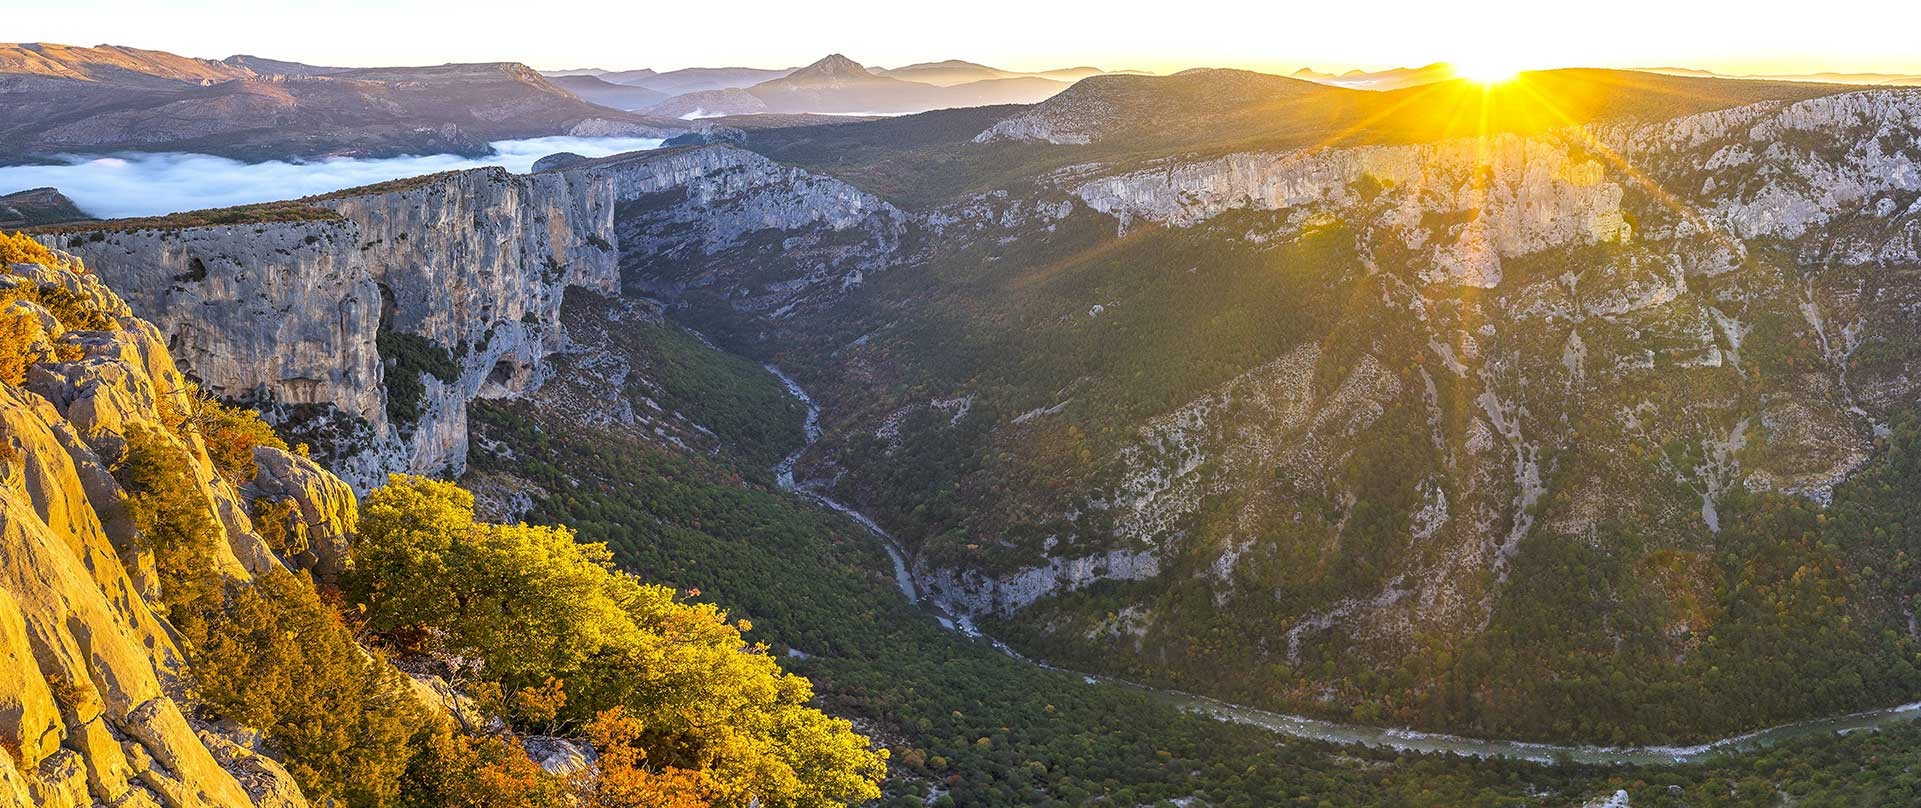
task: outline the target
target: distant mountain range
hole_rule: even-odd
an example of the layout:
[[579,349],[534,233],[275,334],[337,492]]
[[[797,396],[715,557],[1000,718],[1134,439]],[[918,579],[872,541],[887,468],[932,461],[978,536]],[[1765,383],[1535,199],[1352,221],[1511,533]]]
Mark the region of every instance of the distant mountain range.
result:
[[408,67],[353,68],[317,65],[253,55],[206,59],[122,46],[81,47],[48,43],[0,44],[0,139],[0,164],[42,162],[57,155],[138,151],[188,151],[252,160],[438,153],[486,155],[492,141],[565,134],[675,137],[698,127],[682,119],[767,114],[904,114],[944,108],[1037,103],[1102,70],[1087,66],[1024,74],[959,60],[913,64],[891,69],[870,68],[837,54],[800,68],[698,67],[670,71],[582,68],[541,73],[514,62]]
[[[53,154],[128,151],[192,151],[252,160],[350,155],[363,156],[439,153],[479,155],[490,153],[489,141],[565,134],[671,136],[687,130],[684,124],[597,105],[520,64],[508,62],[421,67],[335,68],[249,56],[212,60],[119,46],[78,47],[44,43],[0,45],[0,154],[0,164],[39,161]],[[638,93],[619,89],[619,101],[638,104]]]
[[1302,68],[1291,75],[1296,78],[1333,86],[1373,90],[1393,90],[1450,80],[1458,77],[1453,67],[1445,63],[1436,63],[1416,68],[1396,68],[1372,72],[1351,70],[1338,74],[1317,71],[1310,68]]
[[[1038,74],[1016,73],[967,62],[953,61],[912,65],[892,70],[871,68],[835,53],[805,67],[748,85],[720,87],[682,93],[645,110],[651,114],[668,117],[696,117],[772,113],[905,114],[946,108],[1037,103],[1071,86],[1072,80],[1100,74],[1096,68],[1075,68]],[[658,89],[657,80],[644,85]]]
[[614,71],[596,68],[542,71],[542,75],[553,78],[590,76],[612,84],[648,89],[661,93],[663,98],[687,93],[714,90],[742,88],[788,75],[798,68],[772,69],[737,67],[722,67],[716,68],[696,67],[663,72],[647,69]]
[[736,67],[714,68],[690,68],[655,74],[648,70],[612,72],[601,77],[606,81],[649,88],[671,96],[694,92],[747,87],[763,82],[784,77],[796,69],[767,69]]
[[[675,70],[578,68],[542,73],[515,62],[347,69],[244,54],[213,60],[129,47],[25,43],[0,46],[0,164],[47,161],[56,155],[141,151],[193,151],[250,160],[441,153],[487,155],[492,141],[554,135],[673,137],[713,127],[686,120],[769,114],[787,122],[805,115],[904,115],[942,109],[1039,104],[1084,81],[1141,78],[1138,71],[1109,71],[1087,66],[1032,72],[1012,71],[959,59],[891,67],[866,66],[837,53],[800,68],[700,67]],[[1353,90],[1390,92],[1450,82],[1458,77],[1448,64],[1334,74],[1303,68],[1290,78],[1306,83]],[[1699,70],[1669,67],[1641,70],[1642,75],[1873,85],[1921,84],[1921,76],[1881,73],[1725,77]],[[1281,77],[1247,75],[1226,83],[1259,85]],[[1160,117],[1152,126],[1177,131],[1188,124]],[[1125,81],[1095,90],[1129,93]]]
[[985,80],[1023,78],[1035,78],[1071,82],[1107,72],[1095,67],[1079,67],[1027,73],[1004,70],[961,60],[948,60],[943,62],[919,63],[892,69],[869,68],[878,75],[940,86],[950,86]]
[[[1351,70],[1337,74],[1304,67],[1292,73],[1292,77],[1328,85],[1367,90],[1394,90],[1451,80],[1459,77],[1454,68],[1446,63],[1435,63],[1415,68],[1397,68],[1375,71]],[[1890,73],[1854,73],[1824,72],[1797,74],[1763,74],[1733,75],[1692,68],[1672,67],[1634,68],[1638,72],[1685,77],[1826,83],[1859,86],[1921,86],[1921,75]]]
[[588,75],[568,75],[548,78],[553,84],[589,102],[621,110],[635,110],[650,107],[668,99],[668,94],[650,88],[611,82],[600,76]]
[[1814,82],[1866,86],[1921,86],[1921,74],[1820,72],[1800,74],[1763,74],[1741,75],[1725,74],[1690,68],[1666,67],[1640,68],[1641,71],[1666,75],[1759,80]]
[[643,111],[667,117],[703,117],[776,113],[905,114],[945,108],[1032,103],[1047,99],[1078,80],[1110,72],[1087,66],[1032,72],[1011,71],[963,60],[917,63],[891,69],[864,65],[837,53],[802,68],[769,70],[747,68],[693,68],[660,73],[650,70],[611,71],[600,69],[574,69],[547,72],[550,78],[571,80],[600,94],[581,96],[601,104],[613,95],[580,79],[590,77],[609,83],[660,92],[667,96]]

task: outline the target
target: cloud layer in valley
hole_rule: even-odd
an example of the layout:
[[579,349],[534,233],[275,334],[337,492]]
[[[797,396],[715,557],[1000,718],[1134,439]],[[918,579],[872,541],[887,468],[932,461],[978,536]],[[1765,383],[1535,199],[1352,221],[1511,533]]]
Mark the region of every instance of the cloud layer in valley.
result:
[[172,153],[129,153],[106,157],[71,157],[69,164],[0,167],[0,194],[46,186],[56,187],[90,215],[102,218],[141,216],[295,198],[399,178],[450,170],[499,165],[515,172],[527,172],[538,158],[563,151],[594,157],[659,147],[661,140],[644,138],[589,138],[558,136],[493,142],[496,154],[478,159],[445,154],[377,159],[339,158],[305,162],[274,161],[251,164],[204,154]]

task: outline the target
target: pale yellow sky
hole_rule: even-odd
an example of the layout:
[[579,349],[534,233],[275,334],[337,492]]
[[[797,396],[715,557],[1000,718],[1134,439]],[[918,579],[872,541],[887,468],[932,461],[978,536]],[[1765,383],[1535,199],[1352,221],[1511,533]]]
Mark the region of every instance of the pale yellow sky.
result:
[[1921,1],[1830,0],[1826,2],[1642,0],[1587,2],[1364,0],[1308,3],[1183,0],[1179,2],[1051,2],[1043,0],[907,3],[877,0],[674,2],[552,0],[427,3],[398,0],[336,0],[323,4],[268,0],[68,0],[52,5],[24,0],[0,0],[9,38],[81,45],[125,44],[214,58],[241,52],[312,63],[357,66],[513,60],[540,67],[671,68],[694,66],[792,67],[836,51],[873,66],[961,57],[1014,70],[1080,66],[1168,72],[1198,65],[1289,72],[1302,66],[1332,69],[1412,66],[1438,61],[1493,61],[1518,67],[1595,66],[1688,66],[1734,73],[1838,71],[1921,73]]

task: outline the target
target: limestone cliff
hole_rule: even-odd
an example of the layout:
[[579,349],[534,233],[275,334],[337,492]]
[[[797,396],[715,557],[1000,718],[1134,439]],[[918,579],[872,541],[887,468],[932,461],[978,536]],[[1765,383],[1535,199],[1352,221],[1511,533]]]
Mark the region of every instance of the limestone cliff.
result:
[[[126,290],[132,309],[157,324],[186,370],[213,393],[258,403],[268,415],[326,456],[334,470],[364,491],[393,471],[435,473],[463,468],[467,441],[465,406],[473,398],[510,395],[540,384],[547,370],[544,359],[565,344],[558,320],[563,289],[575,285],[610,291],[616,282],[612,186],[603,179],[566,174],[516,175],[492,167],[407,180],[305,200],[339,217],[240,225],[127,227],[108,223],[96,231],[41,236],[42,242],[71,250],[100,269],[110,286]],[[380,353],[382,333],[411,335],[450,355],[456,369],[442,379]],[[395,373],[419,374],[418,400],[394,406]]]
[[[187,372],[213,393],[253,403],[295,439],[308,442],[333,470],[363,492],[392,472],[439,474],[463,470],[467,451],[466,405],[474,399],[518,395],[538,387],[552,371],[548,358],[568,345],[558,314],[567,287],[613,292],[621,276],[616,257],[632,266],[684,260],[700,263],[767,232],[809,231],[788,245],[797,255],[815,246],[835,259],[784,280],[768,292],[769,308],[811,293],[848,287],[897,243],[904,216],[892,206],[839,180],[802,172],[732,146],[712,145],[573,162],[525,176],[490,168],[405,180],[302,200],[330,215],[263,223],[183,226],[164,222],[110,222],[38,237],[96,264],[109,284],[126,291],[133,310],[157,324]],[[397,350],[447,352],[453,371],[425,374],[402,353],[381,351],[383,333]],[[614,224],[617,207],[629,223],[617,236]],[[663,225],[675,229],[671,238],[651,235]]]
[[[187,383],[154,326],[133,316],[127,305],[66,254],[56,254],[55,266],[15,264],[0,279],[7,315],[20,325],[8,347],[25,359],[24,384],[0,383],[0,673],[0,806],[305,806],[298,788],[276,762],[248,746],[243,736],[197,722],[182,684],[183,657],[172,630],[151,606],[158,584],[125,507],[126,494],[107,470],[120,460],[130,429],[154,428],[185,451],[191,474],[220,534],[212,562],[220,576],[243,582],[281,562],[253,529],[241,494],[216,471],[196,431],[168,424],[190,408]],[[351,531],[339,522],[321,519],[328,531]]]
[[[1330,278],[1368,277],[1380,304],[1350,304],[1349,317],[1378,317],[1372,354],[1333,362],[1312,341],[1145,423],[1080,486],[1091,493],[1056,505],[1066,524],[1039,547],[1040,559],[1010,570],[925,569],[930,588],[962,610],[1007,614],[1096,582],[1160,576],[1169,588],[1204,588],[1213,609],[1254,608],[1280,581],[1271,514],[1313,524],[1313,497],[1339,503],[1320,535],[1339,537],[1360,493],[1331,473],[1384,431],[1382,413],[1421,413],[1438,457],[1413,479],[1393,562],[1375,584],[1298,614],[1271,654],[1291,661],[1305,643],[1324,642],[1390,659],[1419,631],[1477,632],[1528,537],[1589,535],[1611,520],[1639,518],[1674,534],[1718,534],[1730,491],[1784,491],[1825,505],[1836,486],[1867,466],[1895,416],[1921,400],[1914,352],[1916,235],[1921,231],[1921,95],[1893,90],[1764,103],[1667,121],[1412,145],[1236,154],[1069,182],[1079,200],[1127,226],[1149,220],[1185,230],[1199,243],[1234,239],[1266,250],[1331,231],[1350,233],[1358,266],[1314,266]],[[1179,622],[1143,601],[1132,605],[1124,643],[1163,643]],[[1423,354],[1414,370],[1382,371],[1405,338]],[[1000,428],[1009,444],[1042,431],[1020,418]],[[1682,649],[1700,626],[1676,619],[1669,638]],[[1200,539],[1208,508],[1235,513]],[[1661,447],[1687,447],[1683,459],[1657,459]],[[1333,379],[1318,397],[1301,382]]]
[[[1138,436],[1105,460],[1085,496],[1058,506],[1072,527],[1045,542],[1040,562],[991,575],[968,569],[923,569],[933,591],[964,611],[1010,614],[1042,598],[1104,580],[1136,580],[1166,573],[1170,558],[1187,556],[1186,574],[1213,590],[1217,607],[1258,597],[1244,570],[1272,560],[1259,520],[1312,490],[1351,504],[1356,496],[1326,470],[1356,452],[1382,412],[1398,406],[1424,412],[1443,461],[1419,484],[1398,569],[1369,591],[1300,617],[1285,647],[1340,626],[1350,641],[1402,638],[1420,625],[1477,626],[1490,596],[1465,582],[1488,570],[1499,583],[1522,540],[1535,532],[1579,534],[1623,513],[1623,502],[1660,502],[1645,486],[1678,488],[1665,524],[1717,533],[1723,499],[1733,489],[1788,491],[1824,503],[1837,485],[1865,465],[1893,415],[1921,397],[1909,341],[1916,330],[1912,269],[1921,221],[1921,94],[1875,91],[1757,104],[1650,124],[1613,125],[1408,145],[1240,153],[1064,182],[1080,202],[1129,226],[1150,221],[1192,231],[1192,237],[1279,246],[1334,227],[1350,229],[1360,267],[1315,269],[1377,276],[1385,329],[1414,336],[1433,364],[1414,373],[1385,374],[1376,355],[1331,365],[1312,341],[1135,428]],[[1190,533],[1210,501],[1245,508],[1213,546],[1197,546]],[[1755,367],[1754,355],[1797,338],[1814,347],[1789,375]],[[1648,471],[1622,459],[1661,445],[1692,447],[1700,457]],[[1002,427],[1011,442],[1036,429],[1026,421],[1059,408],[1035,411]],[[1318,375],[1344,381],[1322,397],[1297,387]],[[1097,552],[1062,553],[1091,534],[1107,537]],[[1436,388],[1455,390],[1467,412],[1450,415]],[[1576,503],[1536,524],[1548,496]],[[1601,457],[1568,474],[1575,446]],[[1772,328],[1762,349],[1757,322]],[[1209,229],[1231,211],[1244,217]]]
[[746,307],[775,312],[861,284],[865,274],[895,261],[911,217],[891,204],[842,180],[797,169],[734,146],[714,144],[631,154],[564,165],[562,172],[609,181],[619,202],[616,218],[623,281],[638,291],[672,297],[685,288],[730,282],[737,273],[759,270],[741,265],[742,252],[777,246],[786,260],[764,262],[779,274],[765,276],[739,303]]
[[[1832,95],[1791,103],[1767,102],[1648,124],[1570,128],[1533,136],[1506,134],[1425,144],[1242,153],[1197,162],[1176,162],[1087,181],[1072,189],[1087,205],[1127,222],[1140,218],[1185,227],[1236,209],[1288,211],[1294,230],[1336,217],[1427,255],[1428,279],[1488,288],[1499,285],[1501,259],[1567,246],[1633,238],[1623,205],[1628,190],[1664,184],[1656,202],[1688,213],[1682,226],[1694,231],[1723,230],[1739,238],[1795,238],[1857,210],[1883,220],[1915,213],[1891,195],[1921,190],[1921,166],[1907,149],[1921,121],[1921,97],[1907,91],[1875,91]],[[1876,241],[1891,252],[1842,255],[1851,264],[1913,257],[1914,241]],[[1847,145],[1840,152],[1815,148],[1833,141]]]

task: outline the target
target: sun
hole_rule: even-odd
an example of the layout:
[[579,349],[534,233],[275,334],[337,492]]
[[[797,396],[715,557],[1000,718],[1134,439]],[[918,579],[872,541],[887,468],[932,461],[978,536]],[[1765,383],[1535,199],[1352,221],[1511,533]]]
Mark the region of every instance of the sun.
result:
[[1505,59],[1493,54],[1481,54],[1452,62],[1451,66],[1456,76],[1484,85],[1494,85],[1512,81],[1525,67],[1512,60]]

